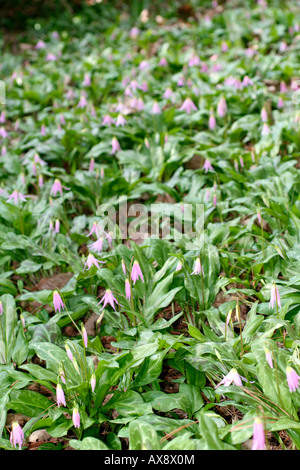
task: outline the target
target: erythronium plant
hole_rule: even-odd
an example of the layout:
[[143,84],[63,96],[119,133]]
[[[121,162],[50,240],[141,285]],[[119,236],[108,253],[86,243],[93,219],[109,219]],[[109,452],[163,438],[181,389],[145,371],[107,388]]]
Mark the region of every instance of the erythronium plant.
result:
[[[239,449],[253,437],[252,449],[300,449],[299,412],[299,224],[299,123],[296,47],[299,34],[299,4],[291,0],[283,8],[271,2],[222,3],[222,8],[201,6],[203,21],[181,18],[175,2],[152,6],[153,16],[145,8],[137,19],[135,9],[114,8],[113,2],[101,2],[77,11],[72,17],[62,7],[55,31],[51,17],[37,22],[33,29],[25,19],[21,47],[17,35],[12,48],[3,35],[5,53],[1,56],[1,79],[6,88],[6,105],[0,92],[0,260],[0,372],[1,380],[0,447],[6,449],[33,448],[31,432],[45,428],[57,441],[42,444],[38,447],[113,450],[164,450]],[[14,421],[22,413],[30,418],[26,423]],[[242,35],[232,24],[245,24]]]

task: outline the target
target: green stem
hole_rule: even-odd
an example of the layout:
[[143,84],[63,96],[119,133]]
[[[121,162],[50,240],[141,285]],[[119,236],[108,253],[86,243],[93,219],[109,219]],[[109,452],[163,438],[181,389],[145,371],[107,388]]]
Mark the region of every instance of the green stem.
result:
[[20,223],[20,227],[22,235],[24,235],[24,228],[22,214],[20,205],[20,201],[18,197],[18,208]]

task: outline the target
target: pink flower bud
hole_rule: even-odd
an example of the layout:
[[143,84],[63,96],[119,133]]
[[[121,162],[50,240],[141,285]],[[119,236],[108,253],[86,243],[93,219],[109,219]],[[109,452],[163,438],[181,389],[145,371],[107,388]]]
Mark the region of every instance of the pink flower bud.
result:
[[12,425],[12,430],[10,436],[10,441],[12,446],[16,448],[17,446],[18,445],[19,445],[19,449],[20,451],[24,441],[24,433],[21,427],[17,421],[14,421]]

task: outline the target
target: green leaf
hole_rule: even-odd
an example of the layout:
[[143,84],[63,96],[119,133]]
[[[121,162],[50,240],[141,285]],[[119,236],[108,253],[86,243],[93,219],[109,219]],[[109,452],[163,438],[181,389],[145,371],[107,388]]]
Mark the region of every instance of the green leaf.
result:
[[182,383],[184,384],[180,384],[179,390],[186,398],[188,402],[188,406],[184,409],[188,412],[189,418],[193,418],[191,417],[204,406],[204,402],[203,402],[200,389],[197,385],[186,384]]
[[152,425],[141,420],[134,420],[129,425],[129,450],[160,450],[161,446],[156,432]]
[[47,410],[53,403],[44,396],[37,392],[26,390],[12,390],[10,396],[9,402],[7,404],[7,409],[12,409],[17,413],[21,413],[25,415],[25,416],[34,417]]
[[13,349],[14,348],[16,332],[15,331],[17,324],[17,318],[15,302],[13,296],[9,294],[4,294],[1,298],[3,309],[3,315],[0,316],[1,327],[0,330],[0,363],[5,364],[10,362]]
[[168,394],[160,391],[152,391],[146,392],[143,396],[144,400],[148,403],[150,403],[151,407],[156,410],[164,413],[175,409],[186,410],[189,406],[189,400],[184,394],[180,392],[172,394]]
[[82,440],[83,441],[77,440],[69,440],[69,445],[74,448],[72,449],[79,450],[109,450],[109,448],[100,440],[93,437],[87,437]]
[[109,400],[107,404],[102,407],[101,412],[107,413],[111,408],[116,409],[119,414],[123,416],[142,416],[147,414],[152,413],[152,408],[150,404],[145,403],[142,397],[136,392],[131,390],[123,394],[119,398],[117,395],[110,400]]
[[56,424],[56,423],[51,426],[47,428],[47,432],[53,437],[59,438],[57,437],[63,437],[67,435],[69,429],[73,426],[73,422],[72,419],[66,420],[65,418],[64,421],[58,424]]
[[24,333],[22,324],[19,321],[19,329],[14,348],[12,354],[12,360],[19,366],[24,362],[26,361],[29,351],[29,345]]
[[210,412],[200,411],[197,416],[198,416],[199,426],[200,433],[204,442],[204,446],[203,450],[236,450],[232,445],[227,444],[220,439],[218,432],[218,427],[209,414]]

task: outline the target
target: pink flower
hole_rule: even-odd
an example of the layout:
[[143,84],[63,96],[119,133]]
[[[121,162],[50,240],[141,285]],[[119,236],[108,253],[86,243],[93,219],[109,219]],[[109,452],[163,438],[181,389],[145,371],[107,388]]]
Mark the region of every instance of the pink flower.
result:
[[200,257],[197,257],[196,261],[195,262],[194,271],[190,274],[193,275],[197,275],[201,273],[201,271],[203,275],[204,273],[203,268],[201,264]]
[[217,196],[215,193],[213,196],[213,204],[215,208],[217,205]]
[[219,387],[221,385],[228,386],[232,383],[233,383],[238,386],[242,386],[242,383],[241,378],[236,369],[234,368],[233,367],[230,371],[215,388]]
[[0,130],[0,137],[5,138],[9,135],[8,134],[5,128],[3,127],[1,127]]
[[199,66],[201,62],[200,61],[199,57],[195,54],[193,54],[188,63],[188,66],[191,67],[195,66]]
[[126,299],[130,300],[131,298],[131,288],[130,283],[128,279],[126,279],[125,282],[125,289]]
[[293,392],[299,389],[299,383],[300,377],[292,367],[288,366],[286,368],[286,375],[289,388],[290,392]]
[[259,208],[257,211],[257,216],[259,224],[261,225],[262,221],[262,219],[261,214]]
[[204,62],[202,62],[201,66],[201,70],[199,70],[203,73],[204,73],[208,72],[209,68],[208,70],[208,65]]
[[232,309],[230,309],[227,315],[226,320],[226,326],[228,326],[231,319],[232,313]]
[[99,238],[97,241],[87,246],[91,249],[91,250],[97,252],[95,253],[100,254],[102,252],[103,246],[103,238]]
[[23,431],[21,427],[17,421],[14,421],[12,424],[12,430],[10,434],[10,442],[12,446],[16,448],[17,446],[18,445],[19,445],[19,449],[20,451],[24,441],[24,435]]
[[179,109],[180,111],[184,111],[188,114],[190,114],[192,110],[193,111],[197,111],[197,108],[191,99],[191,98],[188,97],[183,103],[181,107]]
[[99,226],[97,221],[94,221],[91,231],[89,232],[87,236],[91,236],[94,232],[98,238],[99,236]]
[[43,176],[44,175],[40,174],[38,180],[38,185],[40,188],[44,186],[44,183]]
[[278,289],[275,283],[273,283],[271,289],[271,298],[269,304],[269,309],[272,308],[274,308],[274,305],[277,304],[277,306],[281,308],[281,301]]
[[222,118],[226,115],[227,111],[227,105],[226,101],[224,97],[221,97],[219,101],[217,106],[217,110],[218,116]]
[[205,171],[206,174],[209,171],[207,170],[213,171],[213,168],[211,164],[210,160],[206,159],[203,165],[202,169],[206,170]]
[[3,305],[1,300],[0,303],[0,315],[3,315]]
[[88,338],[86,330],[84,326],[82,326],[82,334],[83,340],[85,347],[86,348],[87,348],[88,340]]
[[70,360],[73,362],[73,355],[68,345],[66,343],[65,346],[66,352]]
[[42,166],[47,166],[47,164],[44,160],[40,158],[40,156],[36,153],[33,158],[34,158],[34,162],[37,164],[41,165]]
[[282,98],[283,97],[279,97],[278,103],[277,105],[278,109],[282,109],[284,106],[284,102]]
[[87,105],[87,101],[85,96],[83,95],[81,95],[80,99],[77,105],[77,108],[82,109],[84,109]]
[[147,82],[143,81],[141,85],[139,87],[143,92],[147,92],[148,90],[148,86]]
[[59,369],[59,377],[64,384],[66,384],[65,374],[63,369],[62,368],[61,366]]
[[172,89],[168,87],[165,91],[163,96],[165,99],[169,99],[173,96],[173,92]]
[[265,348],[265,353],[266,359],[271,369],[272,367],[273,369],[273,365],[272,356],[268,348]]
[[91,85],[91,79],[89,74],[87,72],[84,76],[83,86],[88,87]]
[[122,264],[122,269],[125,276],[126,276],[126,267],[123,257],[122,259],[122,263],[121,266]]
[[288,44],[287,46],[286,42],[281,42],[280,45],[279,50],[280,52],[284,52],[288,50]]
[[252,450],[265,450],[265,435],[263,423],[262,421],[259,417],[255,417],[254,421],[253,430],[253,441]]
[[102,124],[103,125],[111,126],[112,123],[114,123],[114,119],[109,115],[106,115],[103,117]]
[[246,50],[245,48],[245,53],[248,58],[252,58],[255,54],[256,56],[258,52],[254,49],[252,48],[247,48]]
[[266,136],[270,134],[270,129],[267,123],[264,123],[263,126],[262,132],[262,136]]
[[56,313],[57,311],[60,313],[62,309],[65,309],[65,306],[60,295],[56,289],[53,293],[53,305]]
[[166,58],[162,57],[160,60],[158,65],[161,66],[167,66],[168,63],[167,62]]
[[214,115],[213,110],[210,111],[209,122],[209,128],[210,130],[214,130],[216,126],[216,120]]
[[143,98],[139,98],[137,101],[136,106],[135,106],[137,111],[142,111],[144,108],[144,103],[142,99]]
[[96,378],[95,374],[92,374],[91,378],[91,382],[90,382],[91,384],[92,392],[94,392],[96,384]]
[[45,49],[46,47],[46,45],[44,41],[43,40],[39,40],[36,45],[35,48],[35,49],[39,50],[41,49]]
[[141,71],[146,69],[149,68],[149,63],[145,60],[144,60],[139,64],[139,68]]
[[56,219],[55,224],[55,230],[54,228],[55,233],[59,233],[60,227],[60,223],[59,219]]
[[26,198],[29,197],[22,194],[17,190],[14,190],[12,194],[8,197],[7,201],[9,201],[13,199],[15,204],[16,204],[20,201],[26,202]]
[[55,180],[52,186],[50,193],[51,195],[56,196],[59,192],[62,197],[62,188],[63,188],[67,190],[71,189],[63,186],[62,185],[59,179],[55,179]]
[[111,144],[112,146],[112,154],[114,154],[122,149],[121,148],[121,147],[117,139],[115,138],[117,137],[113,137],[112,140]]
[[247,87],[251,85],[253,85],[253,81],[247,76],[244,76],[242,83],[243,87]]
[[48,53],[46,57],[46,61],[48,62],[55,61],[57,60],[57,56],[52,53]]
[[112,232],[108,232],[106,235],[106,238],[108,242],[110,248],[112,248],[112,242],[113,236]]
[[159,106],[157,102],[156,101],[153,103],[152,110],[149,112],[154,115],[158,115],[161,114],[161,111]]
[[66,96],[68,100],[69,99],[70,100],[74,98],[74,91],[73,89],[69,89]]
[[65,407],[66,407],[66,404],[64,392],[61,385],[59,384],[57,384],[56,390],[56,394],[57,404],[59,408],[61,404]]
[[66,122],[65,118],[63,114],[61,114],[59,118],[61,124],[64,125],[66,124]]
[[136,80],[132,80],[129,85],[129,87],[133,92],[137,90],[139,87],[139,86]]
[[139,29],[137,27],[133,27],[130,31],[129,35],[131,39],[135,39],[137,38],[139,33]]
[[287,91],[287,87],[284,81],[281,81],[280,86],[280,92],[282,93],[286,93]]
[[131,273],[131,278],[133,282],[134,285],[139,278],[144,282],[144,280],[142,272],[139,264],[138,261],[134,261]]
[[224,41],[223,40],[221,47],[222,52],[227,52],[228,50],[228,46],[226,42]]
[[268,120],[268,115],[266,109],[263,107],[261,111],[261,118],[262,122],[267,122]]
[[73,409],[72,418],[74,427],[77,428],[81,427],[80,426],[80,416],[77,405],[75,405],[75,407]]
[[41,134],[42,136],[46,136],[46,128],[44,124],[42,124],[41,127]]
[[2,111],[0,115],[0,123],[3,123],[1,124],[5,123],[5,118],[6,120],[5,115],[5,111]]
[[92,265],[96,266],[99,270],[100,268],[99,263],[104,263],[106,262],[99,261],[91,254],[89,254],[87,258],[87,260],[84,266],[83,272],[86,268],[86,266],[89,270],[92,266]]
[[127,86],[125,89],[124,94],[126,97],[132,97],[133,95],[132,91],[130,87],[131,86]]
[[98,305],[104,301],[103,306],[101,310],[109,303],[115,311],[116,311],[114,303],[115,301],[118,305],[118,302],[113,295],[111,290],[109,289],[107,289],[105,293],[105,294],[97,305]]
[[122,128],[126,123],[127,125],[127,122],[123,115],[119,114],[116,121],[116,125],[117,127],[121,126]]
[[175,272],[179,272],[182,268],[183,264],[182,265],[182,261],[179,261],[176,268]]
[[94,170],[95,164],[95,160],[93,157],[90,161],[89,167],[89,171],[91,174]]

